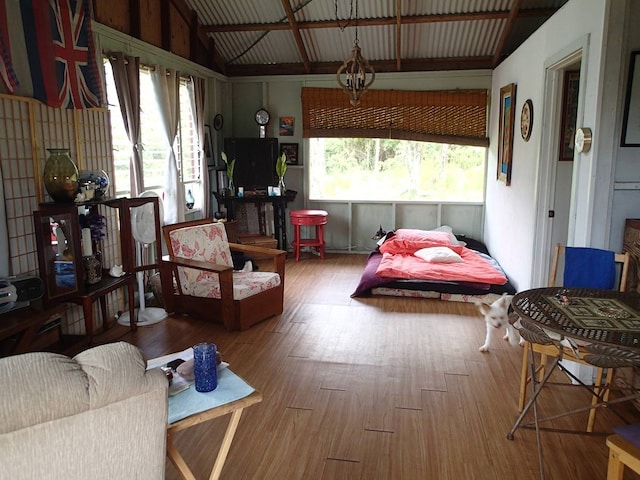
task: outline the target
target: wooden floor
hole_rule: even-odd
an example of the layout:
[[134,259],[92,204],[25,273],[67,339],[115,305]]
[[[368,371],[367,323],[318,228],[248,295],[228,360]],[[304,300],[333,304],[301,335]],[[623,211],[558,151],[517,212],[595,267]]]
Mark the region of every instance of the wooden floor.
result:
[[[102,343],[120,339],[138,345],[149,358],[177,351],[202,341],[214,341],[233,370],[265,395],[263,402],[245,411],[221,477],[227,480],[252,479],[314,480],[353,479],[397,480],[402,479],[540,479],[534,430],[519,429],[511,441],[505,437],[516,418],[521,349],[502,342],[488,354],[477,351],[484,339],[484,323],[473,305],[420,299],[375,298],[351,299],[366,258],[361,255],[328,255],[325,262],[309,254],[298,262],[287,259],[285,313],[241,333],[228,331],[203,319],[175,318],[131,332],[116,325],[100,337]],[[606,479],[607,454],[604,437],[542,432],[546,479]],[[176,442],[198,479],[208,477],[227,419],[220,419],[177,434]],[[541,395],[540,415],[557,412],[559,408],[582,406],[588,399],[585,392],[574,388],[554,387]],[[599,412],[595,428],[603,433],[624,422],[607,410]],[[552,422],[564,428],[584,428],[588,414],[584,413]],[[173,466],[167,461],[167,479],[179,478]]]

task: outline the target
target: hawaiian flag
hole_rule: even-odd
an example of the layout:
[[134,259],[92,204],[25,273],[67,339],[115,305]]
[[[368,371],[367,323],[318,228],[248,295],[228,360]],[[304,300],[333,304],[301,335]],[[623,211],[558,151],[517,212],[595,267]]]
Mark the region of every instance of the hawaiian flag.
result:
[[[100,65],[94,43],[92,29],[92,0],[7,0],[8,9],[14,9],[15,16],[7,16],[13,20],[22,20],[19,31],[15,25],[8,25],[13,63],[18,81],[25,88],[19,88],[15,93],[36,98],[54,108],[84,108],[99,107],[105,104],[100,72]],[[26,60],[19,65],[17,60],[24,57],[15,52],[26,52]],[[19,1],[20,5],[18,12],[15,5],[14,1]],[[4,27],[0,23],[0,38]]]
[[0,78],[8,93],[12,93],[15,91],[19,84],[16,74],[13,68],[11,57],[11,52],[9,40],[8,29],[6,5],[0,5]]

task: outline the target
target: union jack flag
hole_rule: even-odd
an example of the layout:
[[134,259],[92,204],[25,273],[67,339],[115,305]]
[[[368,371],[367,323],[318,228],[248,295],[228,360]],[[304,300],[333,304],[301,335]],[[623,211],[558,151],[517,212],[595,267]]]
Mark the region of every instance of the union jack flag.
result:
[[100,77],[98,59],[95,49],[92,32],[92,7],[91,0],[21,0],[21,5],[24,33],[34,97],[55,108],[83,108],[98,107],[104,104],[104,95]]

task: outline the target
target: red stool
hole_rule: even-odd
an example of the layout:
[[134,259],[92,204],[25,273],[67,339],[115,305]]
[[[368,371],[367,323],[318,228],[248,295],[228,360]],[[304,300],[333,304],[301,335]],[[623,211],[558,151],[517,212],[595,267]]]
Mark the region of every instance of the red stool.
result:
[[[302,210],[294,210],[290,212],[290,217],[291,223],[294,228],[294,239],[292,243],[297,261],[300,259],[300,251],[302,247],[315,247],[324,261],[324,226],[327,222],[328,213],[323,210],[310,210],[304,209]],[[315,238],[309,239],[300,239],[300,226],[315,226]]]

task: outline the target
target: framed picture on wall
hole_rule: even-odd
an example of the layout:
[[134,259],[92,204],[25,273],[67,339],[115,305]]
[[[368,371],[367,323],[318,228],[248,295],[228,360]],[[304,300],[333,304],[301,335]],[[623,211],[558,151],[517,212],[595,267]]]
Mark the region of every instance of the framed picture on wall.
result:
[[280,155],[285,154],[286,158],[286,165],[298,165],[298,143],[280,143]]
[[559,158],[560,161],[572,161],[574,154],[574,146],[577,117],[580,72],[577,70],[573,71],[565,71],[564,76],[562,103],[561,124]]
[[294,117],[286,116],[288,117],[279,117],[279,136],[294,136]]
[[211,126],[205,123],[204,136],[204,144],[203,146],[204,156],[206,160],[206,164],[209,166],[212,166],[216,164],[213,154],[212,135]]
[[515,115],[516,84],[512,83],[505,86],[500,89],[500,106],[498,147],[497,180],[505,182],[506,186],[510,185],[512,166],[512,157]]
[[633,51],[631,54],[624,111],[622,131],[621,146],[625,147],[630,146],[640,146],[640,64],[640,51]]

